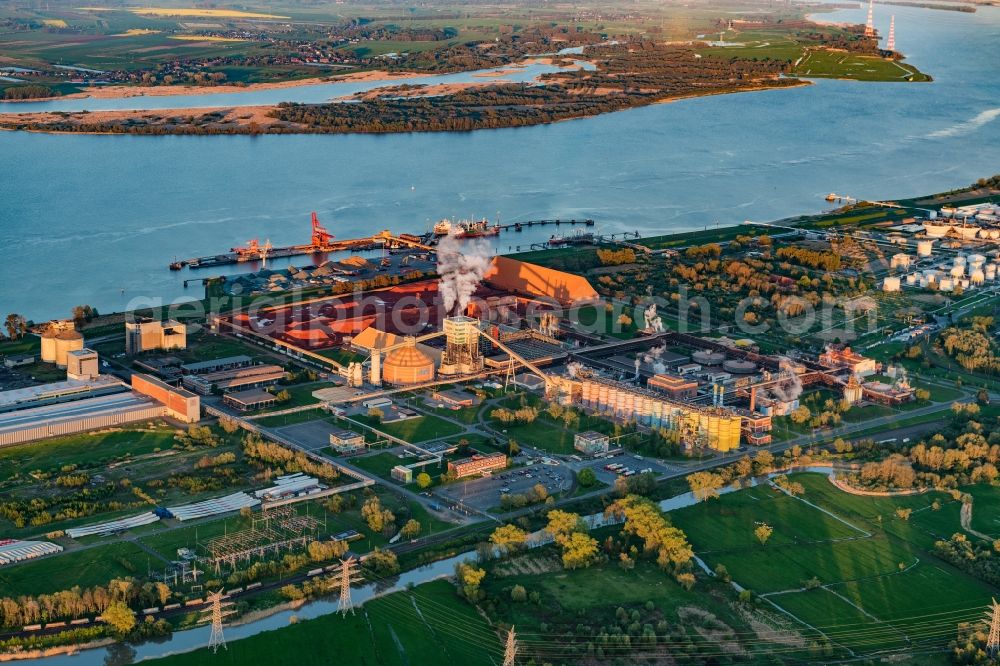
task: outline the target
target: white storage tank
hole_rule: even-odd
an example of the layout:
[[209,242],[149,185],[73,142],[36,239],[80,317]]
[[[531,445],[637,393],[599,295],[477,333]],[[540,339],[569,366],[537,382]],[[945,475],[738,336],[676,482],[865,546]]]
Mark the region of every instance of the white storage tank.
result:
[[917,244],[917,250],[918,256],[925,257],[930,257],[932,254],[933,244],[933,240],[920,240]]
[[889,276],[884,279],[883,284],[883,291],[888,292],[896,292],[900,291],[900,279],[897,277]]
[[985,278],[991,281],[995,280],[997,275],[997,269],[996,264],[987,264],[985,267]]
[[954,280],[951,278],[942,278],[938,284],[938,290],[946,292],[950,292],[954,290]]
[[967,259],[970,270],[974,270],[981,267],[985,263],[986,259],[985,255],[979,254],[970,254]]
[[967,261],[966,257],[963,255],[957,255],[954,257],[953,264],[955,266],[965,266]]
[[950,275],[954,278],[962,278],[965,274],[965,265],[955,265],[950,271]]
[[919,276],[915,273],[911,273],[906,276],[906,284],[912,286],[918,284]]

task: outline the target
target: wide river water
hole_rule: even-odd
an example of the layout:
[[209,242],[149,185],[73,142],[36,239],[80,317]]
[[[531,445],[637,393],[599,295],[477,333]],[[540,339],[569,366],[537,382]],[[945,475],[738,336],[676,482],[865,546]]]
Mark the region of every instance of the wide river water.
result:
[[[829,191],[865,198],[898,197],[951,189],[1000,171],[1000,8],[982,7],[975,14],[880,5],[875,20],[884,34],[890,11],[896,14],[897,45],[910,62],[936,78],[931,84],[825,81],[803,88],[700,98],[539,127],[456,133],[333,136],[181,137],[54,135],[0,131],[0,313],[20,312],[35,320],[68,314],[71,307],[85,302],[105,311],[124,309],[135,297],[175,298],[200,294],[200,289],[183,290],[182,278],[223,271],[168,272],[172,258],[217,253],[257,236],[278,245],[307,242],[309,212],[315,210],[337,237],[351,238],[377,230],[422,231],[442,216],[501,215],[504,221],[559,217],[592,217],[602,231],[637,230],[648,235],[751,220],[764,221],[822,209]],[[556,230],[545,228],[499,238],[500,251],[546,238]],[[823,20],[864,22],[862,10],[843,10],[822,16]],[[128,104],[191,104],[190,97],[127,99]],[[97,108],[98,100],[76,101],[77,108]],[[310,93],[284,90],[282,99]],[[256,102],[266,93],[241,93]]]

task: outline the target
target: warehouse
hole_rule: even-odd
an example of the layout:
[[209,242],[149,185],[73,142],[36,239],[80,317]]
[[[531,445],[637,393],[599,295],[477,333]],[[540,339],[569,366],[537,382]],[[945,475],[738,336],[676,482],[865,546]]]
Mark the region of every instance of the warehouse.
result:
[[166,414],[165,406],[144,396],[127,391],[108,395],[103,395],[65,402],[7,412],[0,414],[0,446],[7,446],[55,436],[65,435],[160,418]]
[[215,389],[225,393],[273,385],[286,376],[284,369],[279,366],[270,364],[258,365],[239,367],[203,374],[187,375],[183,378],[182,382],[185,387],[202,395],[210,395]]

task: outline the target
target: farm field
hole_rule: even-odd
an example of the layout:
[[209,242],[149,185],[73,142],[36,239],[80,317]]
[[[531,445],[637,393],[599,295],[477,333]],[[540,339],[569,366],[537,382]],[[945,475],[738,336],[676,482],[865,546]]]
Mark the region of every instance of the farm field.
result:
[[[334,654],[338,663],[368,664],[372,666],[400,666],[441,662],[474,666],[492,666],[502,660],[503,649],[496,633],[471,606],[458,598],[452,585],[444,581],[433,581],[404,592],[399,592],[367,602],[352,615],[332,614],[291,625],[278,631],[267,632],[228,644],[228,649],[214,655],[206,649],[153,661],[158,666],[238,665],[256,663],[328,666]],[[308,650],[296,649],[304,645],[310,646]]]
[[132,542],[120,542],[65,553],[13,565],[4,566],[0,571],[0,586],[3,596],[50,594],[77,586],[83,588],[107,584],[111,579],[130,577],[146,572],[147,563],[152,557]]
[[[724,564],[736,583],[755,592],[788,615],[812,627],[832,643],[857,654],[916,645],[938,646],[952,636],[927,625],[924,614],[942,612],[949,623],[974,618],[996,590],[933,557],[934,541],[960,531],[959,504],[949,494],[936,492],[900,497],[873,497],[843,493],[820,474],[793,474],[789,478],[802,484],[806,492],[796,499],[764,486],[741,490],[670,514],[675,524],[686,531],[698,555],[711,567]],[[775,529],[764,545],[754,537],[754,526],[762,521]],[[895,514],[899,508],[912,510],[907,521]]]

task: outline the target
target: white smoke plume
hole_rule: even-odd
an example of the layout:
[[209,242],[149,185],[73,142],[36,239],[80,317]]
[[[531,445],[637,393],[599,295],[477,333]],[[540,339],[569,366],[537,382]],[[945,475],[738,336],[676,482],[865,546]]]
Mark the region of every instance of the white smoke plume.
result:
[[472,296],[491,265],[492,251],[487,241],[483,238],[469,239],[461,239],[453,232],[441,239],[437,247],[437,268],[440,278],[439,287],[444,306],[445,315],[464,314]]
[[566,365],[566,371],[570,378],[576,378],[584,366],[578,362],[571,362]]
[[777,383],[767,389],[767,394],[776,400],[783,402],[790,402],[798,399],[802,392],[802,382],[795,370],[794,364],[787,358],[781,357],[779,360],[779,371],[782,375],[781,380]]

